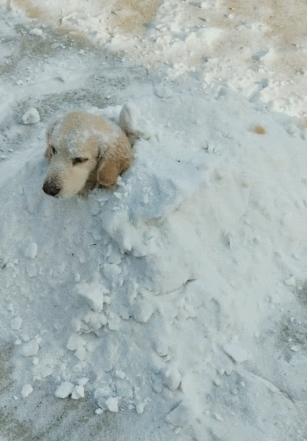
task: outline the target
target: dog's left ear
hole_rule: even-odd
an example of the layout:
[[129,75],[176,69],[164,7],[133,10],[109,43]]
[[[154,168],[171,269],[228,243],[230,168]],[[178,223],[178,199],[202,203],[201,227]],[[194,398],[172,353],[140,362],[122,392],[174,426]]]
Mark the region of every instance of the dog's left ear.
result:
[[114,154],[101,159],[97,171],[97,182],[102,186],[110,188],[115,186],[117,181],[118,176],[119,176],[129,167],[130,163],[130,157],[122,155],[118,155]]

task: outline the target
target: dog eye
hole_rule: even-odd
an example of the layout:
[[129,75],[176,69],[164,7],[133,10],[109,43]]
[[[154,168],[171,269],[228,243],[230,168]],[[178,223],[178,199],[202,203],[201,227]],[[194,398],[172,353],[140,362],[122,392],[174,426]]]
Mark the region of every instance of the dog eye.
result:
[[55,148],[53,147],[55,146],[50,146],[50,147],[52,154],[56,154],[57,152]]
[[84,158],[76,157],[78,158],[73,158],[72,161],[73,165],[74,165],[86,162],[88,159],[89,158]]

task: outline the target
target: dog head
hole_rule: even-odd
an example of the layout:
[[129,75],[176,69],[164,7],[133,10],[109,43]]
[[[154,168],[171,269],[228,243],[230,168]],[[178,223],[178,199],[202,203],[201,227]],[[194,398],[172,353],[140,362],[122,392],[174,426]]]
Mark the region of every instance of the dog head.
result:
[[119,127],[108,120],[82,111],[75,111],[63,117],[58,118],[49,127],[47,131],[47,147],[45,155],[49,163],[48,171],[42,188],[46,194],[64,199],[71,197],[95,186],[97,182],[109,188],[116,184],[117,177],[129,166],[131,154],[129,140]]

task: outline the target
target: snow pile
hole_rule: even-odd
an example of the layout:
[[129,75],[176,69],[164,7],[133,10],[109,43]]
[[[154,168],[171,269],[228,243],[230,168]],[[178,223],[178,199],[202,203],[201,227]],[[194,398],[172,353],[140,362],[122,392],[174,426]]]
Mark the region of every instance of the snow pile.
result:
[[[307,216],[307,173],[306,130],[299,122],[269,113],[260,105],[247,103],[222,87],[207,95],[198,89],[185,94],[174,88],[157,89],[147,86],[133,96],[133,102],[151,129],[147,139],[140,139],[134,145],[134,164],[120,179],[114,192],[94,190],[87,199],[77,198],[63,201],[47,197],[41,189],[46,169],[43,146],[32,139],[26,155],[13,155],[0,174],[1,202],[1,333],[4,339],[13,338],[19,349],[15,358],[15,377],[25,398],[35,387],[35,383],[52,376],[57,397],[80,399],[86,394],[93,394],[100,412],[118,412],[123,405],[140,414],[160,396],[170,409],[165,420],[175,427],[184,427],[198,418],[207,418],[206,394],[214,385],[219,386],[223,377],[253,358],[261,321],[278,305],[294,299],[289,286],[306,277]],[[118,118],[120,107],[91,110]],[[215,420],[223,423],[223,417],[216,412]],[[125,93],[131,100],[131,90]]]
[[[173,79],[191,73],[197,76],[208,85],[227,84],[227,86],[253,100],[258,96],[275,110],[298,116],[306,116],[306,74],[307,64],[305,31],[307,7],[303,1],[279,2],[264,5],[258,1],[228,0],[185,1],[171,0],[164,1],[152,0],[147,2],[116,0],[105,2],[94,0],[62,1],[32,0],[33,8],[26,2],[11,0],[11,8],[21,7],[33,18],[38,18],[77,35],[81,33],[95,44],[103,47],[112,53],[119,54],[123,60],[147,66],[150,70],[165,66]],[[35,28],[30,32],[38,38],[43,38],[42,30]]]

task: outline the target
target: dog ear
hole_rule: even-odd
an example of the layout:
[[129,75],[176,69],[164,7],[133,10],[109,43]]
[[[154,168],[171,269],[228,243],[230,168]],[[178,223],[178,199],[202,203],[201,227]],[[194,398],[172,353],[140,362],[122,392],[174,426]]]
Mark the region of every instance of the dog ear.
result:
[[98,159],[97,178],[97,183],[103,186],[110,188],[116,186],[117,178],[130,166],[132,152],[131,147],[129,140],[126,135],[122,132],[117,139],[113,145],[109,145],[106,149],[105,141],[98,142],[99,155]]
[[130,163],[130,158],[117,155],[113,155],[106,158],[102,158],[97,170],[97,182],[102,186],[110,188],[115,186],[117,181],[118,176],[119,176],[129,167]]

